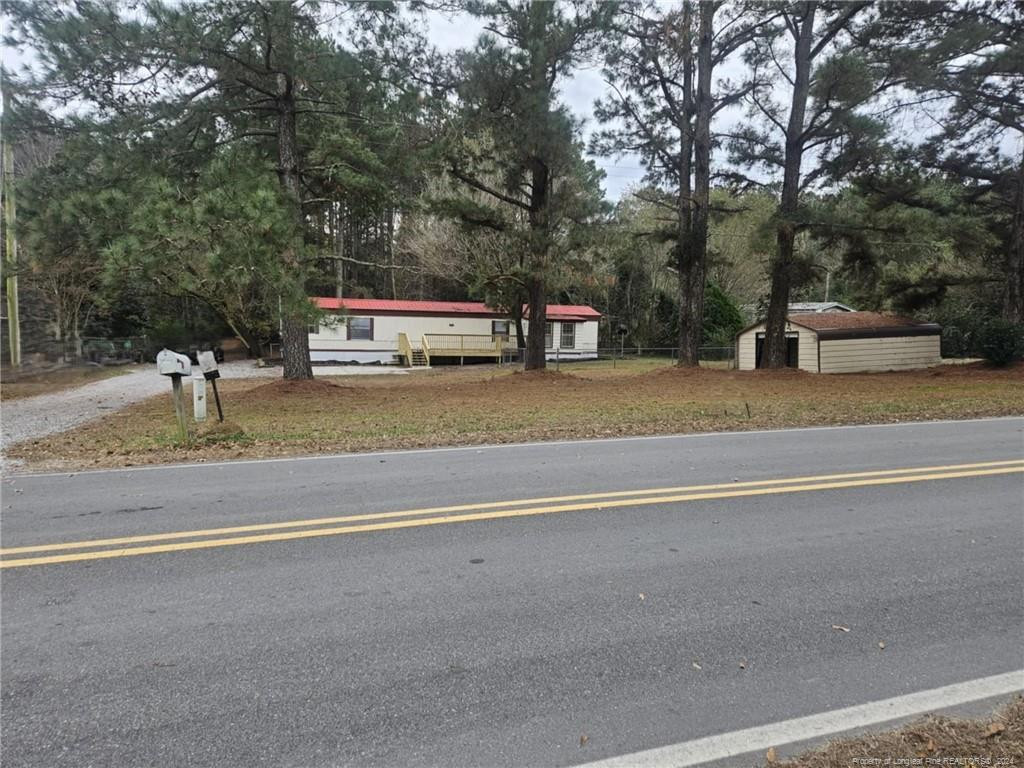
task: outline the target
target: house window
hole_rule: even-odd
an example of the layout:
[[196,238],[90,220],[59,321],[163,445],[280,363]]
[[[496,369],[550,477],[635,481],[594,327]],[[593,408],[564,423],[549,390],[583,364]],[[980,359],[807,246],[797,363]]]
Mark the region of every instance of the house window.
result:
[[373,340],[373,319],[361,317],[350,317],[348,321],[349,340]]
[[564,349],[572,349],[575,345],[575,323],[563,322],[561,324],[560,343],[560,347]]
[[492,330],[492,337],[496,338],[500,338],[504,341],[508,341],[509,337],[509,321],[505,320],[495,320],[491,322]]
[[545,325],[545,348],[549,349],[553,348],[553,322],[547,322]]

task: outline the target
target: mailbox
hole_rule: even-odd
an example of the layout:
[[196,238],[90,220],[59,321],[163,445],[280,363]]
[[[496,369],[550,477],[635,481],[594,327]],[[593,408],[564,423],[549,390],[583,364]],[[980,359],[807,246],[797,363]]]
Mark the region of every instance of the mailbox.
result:
[[220,377],[215,354],[213,351],[198,352],[197,358],[199,366],[205,379],[209,381]]
[[191,374],[191,363],[188,357],[174,352],[167,349],[163,349],[158,354],[156,360],[159,374],[170,376],[187,376]]

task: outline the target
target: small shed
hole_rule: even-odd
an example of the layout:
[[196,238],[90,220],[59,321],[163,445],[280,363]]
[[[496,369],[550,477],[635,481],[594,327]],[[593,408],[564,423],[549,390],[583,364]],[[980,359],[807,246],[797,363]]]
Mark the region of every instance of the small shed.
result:
[[[872,312],[841,312],[792,313],[786,318],[787,366],[820,373],[903,370],[929,367],[941,363],[940,344],[941,326],[909,318]],[[762,366],[765,325],[763,321],[743,329],[736,337],[736,359],[739,370],[752,370]]]

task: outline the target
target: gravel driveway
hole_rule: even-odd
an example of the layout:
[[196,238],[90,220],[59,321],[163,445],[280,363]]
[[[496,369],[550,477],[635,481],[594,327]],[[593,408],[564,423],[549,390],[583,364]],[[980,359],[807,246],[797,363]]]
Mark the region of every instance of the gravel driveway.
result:
[[[99,417],[151,396],[170,392],[168,378],[157,375],[151,365],[143,369],[97,381],[78,387],[54,393],[3,402],[0,417],[0,450],[6,451],[9,446],[24,440],[32,439],[67,430],[76,425]],[[227,363],[220,367],[223,378],[271,377],[280,376],[280,368],[258,368],[248,363]]]
[[[68,430],[75,425],[97,418],[154,395],[170,392],[170,385],[167,379],[156,374],[151,365],[145,368],[55,393],[13,400],[3,403],[0,415],[0,452],[18,442]],[[222,363],[219,368],[224,379],[257,378],[276,378],[281,376],[281,369],[277,367],[260,368],[249,362]],[[404,369],[375,366],[338,366],[316,366],[315,375],[353,375],[360,374],[405,373]]]

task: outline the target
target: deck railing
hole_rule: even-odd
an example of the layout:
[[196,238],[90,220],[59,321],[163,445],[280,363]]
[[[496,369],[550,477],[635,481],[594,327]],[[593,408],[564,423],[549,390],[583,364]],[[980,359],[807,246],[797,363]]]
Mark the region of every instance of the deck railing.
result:
[[502,353],[503,342],[502,338],[484,334],[424,334],[423,339],[424,350],[429,350],[429,354],[437,356],[482,357],[500,357]]
[[398,335],[399,354],[405,361],[406,366],[412,367],[412,346],[406,333],[400,332]]

